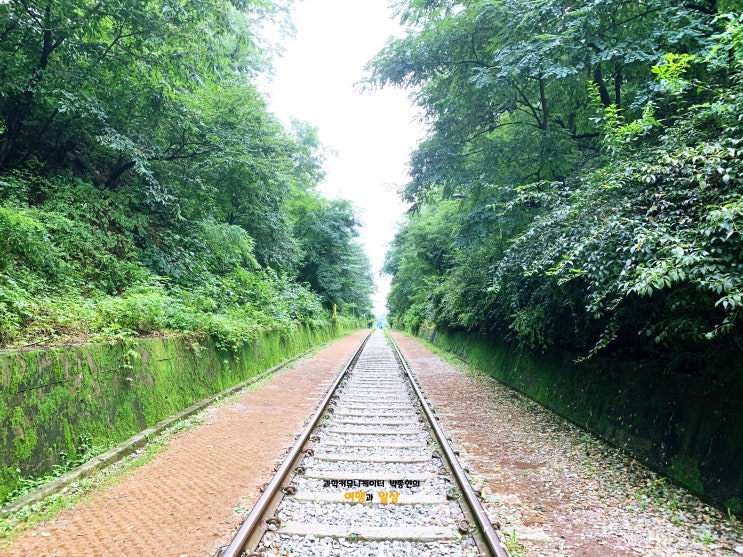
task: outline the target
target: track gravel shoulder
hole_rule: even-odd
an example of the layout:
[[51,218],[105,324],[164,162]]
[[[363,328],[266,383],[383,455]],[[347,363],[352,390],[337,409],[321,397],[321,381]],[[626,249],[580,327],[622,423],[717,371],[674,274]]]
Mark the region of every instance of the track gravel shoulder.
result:
[[444,362],[416,340],[397,333],[392,334],[436,412],[437,418],[460,452],[462,465],[470,471],[471,482],[482,491],[485,507],[492,522],[500,524],[502,537],[509,542],[512,556],[547,557],[608,557],[631,556],[656,557],[740,557],[743,553],[743,530],[740,523],[708,506],[682,489],[673,486],[627,457],[514,391],[483,374]]
[[341,368],[368,331],[361,331],[340,340],[314,355],[278,372],[260,388],[231,397],[228,401],[206,409],[206,420],[197,427],[180,433],[172,438],[165,449],[150,462],[135,470],[113,485],[105,486],[74,507],[61,512],[53,519],[21,534],[10,546],[0,546],[0,555],[15,557],[144,556],[196,556],[215,555],[221,546],[228,544],[244,517],[235,509],[249,509],[259,496],[259,487],[272,477],[273,469],[324,395]]

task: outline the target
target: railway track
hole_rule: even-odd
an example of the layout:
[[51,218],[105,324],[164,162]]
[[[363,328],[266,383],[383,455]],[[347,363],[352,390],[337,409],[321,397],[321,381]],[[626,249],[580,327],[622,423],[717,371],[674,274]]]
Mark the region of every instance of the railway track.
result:
[[341,373],[234,538],[220,557],[341,556],[399,557],[490,556],[504,557],[508,555],[484,512],[463,471],[395,345],[382,331],[376,330],[367,337]]

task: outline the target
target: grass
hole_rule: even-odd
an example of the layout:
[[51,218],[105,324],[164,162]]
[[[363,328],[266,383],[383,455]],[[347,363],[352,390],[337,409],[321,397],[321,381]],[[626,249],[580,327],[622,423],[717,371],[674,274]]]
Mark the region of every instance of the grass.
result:
[[525,546],[518,541],[517,534],[514,528],[509,535],[509,533],[504,533],[503,537],[503,541],[506,549],[511,557],[525,557],[524,551],[526,550]]
[[81,436],[78,440],[77,450],[75,455],[70,459],[66,453],[60,453],[60,464],[55,465],[50,473],[44,475],[39,477],[21,477],[16,488],[0,503],[6,504],[24,496],[40,486],[50,481],[83,464],[96,456],[105,452],[109,447],[92,445],[91,438]]
[[23,532],[52,519],[62,511],[70,508],[90,497],[95,493],[122,480],[135,470],[151,461],[166,448],[169,440],[179,433],[193,428],[201,424],[206,419],[203,412],[175,423],[134,453],[125,457],[120,461],[90,476],[72,483],[60,492],[32,505],[24,507],[15,512],[4,514],[0,519],[0,547],[9,545]]

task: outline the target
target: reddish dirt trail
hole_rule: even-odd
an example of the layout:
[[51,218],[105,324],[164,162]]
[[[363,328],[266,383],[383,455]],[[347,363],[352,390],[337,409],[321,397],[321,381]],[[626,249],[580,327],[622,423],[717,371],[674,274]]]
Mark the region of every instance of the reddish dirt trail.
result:
[[[435,408],[438,421],[460,451],[462,463],[471,470],[470,479],[482,493],[486,510],[492,521],[502,524],[501,536],[511,541],[517,554],[533,557],[734,557],[743,555],[743,531],[737,523],[680,488],[669,485],[653,473],[523,396],[482,373],[471,373],[443,361],[416,340],[397,333],[392,333],[428,398]],[[662,493],[654,495],[649,486],[664,485]]]
[[279,372],[260,388],[207,410],[208,417],[202,425],[176,435],[155,459],[134,471],[114,485],[101,489],[87,500],[61,513],[53,520],[24,533],[8,547],[0,547],[0,555],[16,557],[144,556],[197,556],[214,555],[219,547],[227,544],[244,517],[235,513],[235,507],[250,508],[258,498],[258,487],[270,479],[276,461],[303,427],[307,417],[320,401],[341,368],[368,331],[361,331],[338,341],[315,355]]

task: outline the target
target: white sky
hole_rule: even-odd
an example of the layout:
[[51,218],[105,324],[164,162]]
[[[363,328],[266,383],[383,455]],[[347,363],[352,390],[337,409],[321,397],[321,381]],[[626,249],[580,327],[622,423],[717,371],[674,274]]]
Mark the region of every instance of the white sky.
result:
[[402,34],[392,17],[387,0],[301,0],[295,4],[292,19],[296,28],[296,38],[283,41],[284,55],[275,61],[276,75],[268,87],[271,110],[287,123],[291,117],[306,121],[319,129],[320,141],[332,151],[325,165],[327,176],[320,189],[326,197],[350,199],[357,208],[364,223],[361,240],[371,261],[377,290],[373,301],[376,315],[385,312],[385,299],[389,289],[389,277],[379,277],[386,249],[405,209],[396,192],[408,181],[407,168],[408,156],[424,133],[415,120],[415,112],[405,92],[391,89],[361,94],[354,85],[364,77],[364,66],[384,45],[390,36]]

